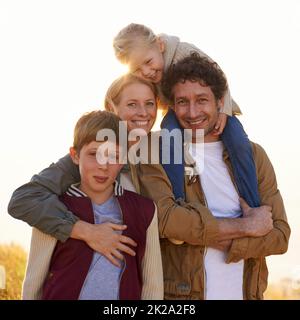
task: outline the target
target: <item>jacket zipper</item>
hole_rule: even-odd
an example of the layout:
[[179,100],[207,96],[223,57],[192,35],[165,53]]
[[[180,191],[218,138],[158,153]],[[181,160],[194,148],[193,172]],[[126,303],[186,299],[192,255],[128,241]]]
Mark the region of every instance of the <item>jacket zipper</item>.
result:
[[204,249],[203,258],[203,279],[204,277],[203,286],[203,292],[204,300],[206,300],[206,279],[207,277],[205,265],[205,257],[207,252],[207,248],[205,245]]
[[[119,278],[119,285],[118,300],[120,300],[120,286],[122,279],[126,266],[126,259],[124,256],[124,262],[121,274]],[[117,202],[120,210],[122,220],[122,224],[124,224],[124,218],[122,210],[119,202],[117,198]]]
[[121,274],[119,280],[119,289],[118,296],[118,300],[120,300],[120,286],[123,275],[126,267],[126,261],[124,258],[124,262]]
[[[204,246],[203,261],[203,296],[205,301],[206,299],[206,280],[207,276],[205,266],[205,257],[207,252],[207,248],[208,247]],[[208,208],[207,200],[202,188],[201,182],[200,175],[198,175],[198,180],[201,193],[203,197],[204,203],[206,208]]]
[[[205,245],[204,249],[203,258],[203,268],[204,278],[203,287],[204,293],[203,291],[204,299],[205,301],[206,299],[206,281],[207,277],[205,265],[205,257],[207,252],[207,248]],[[204,198],[205,204],[206,207],[208,208],[206,197],[202,189],[202,188],[201,186],[202,193]],[[200,177],[199,175],[199,179],[200,181]]]

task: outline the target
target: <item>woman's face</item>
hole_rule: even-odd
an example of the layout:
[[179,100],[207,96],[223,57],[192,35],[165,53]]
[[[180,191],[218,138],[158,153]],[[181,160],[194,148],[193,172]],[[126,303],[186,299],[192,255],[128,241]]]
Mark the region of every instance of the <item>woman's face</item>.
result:
[[114,108],[115,113],[124,121],[127,121],[127,127],[129,132],[134,129],[142,129],[148,134],[153,126],[156,119],[157,111],[156,98],[150,87],[145,84],[141,83],[133,83],[126,86],[123,90],[120,95],[120,100],[118,104]]

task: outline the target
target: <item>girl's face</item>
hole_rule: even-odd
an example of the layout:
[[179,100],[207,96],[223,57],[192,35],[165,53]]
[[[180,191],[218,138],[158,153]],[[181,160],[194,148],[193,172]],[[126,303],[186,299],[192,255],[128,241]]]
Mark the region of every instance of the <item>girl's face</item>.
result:
[[163,54],[164,50],[164,43],[158,40],[151,46],[145,46],[139,45],[129,56],[129,68],[132,73],[137,76],[144,79],[144,80],[149,81],[156,84],[160,82],[163,76],[164,64]]
[[123,121],[127,121],[127,127],[129,132],[134,129],[142,129],[148,134],[153,126],[156,119],[157,111],[156,98],[150,87],[145,84],[141,83],[133,83],[126,86],[122,91],[120,95],[120,99],[118,104],[114,107],[114,111]]

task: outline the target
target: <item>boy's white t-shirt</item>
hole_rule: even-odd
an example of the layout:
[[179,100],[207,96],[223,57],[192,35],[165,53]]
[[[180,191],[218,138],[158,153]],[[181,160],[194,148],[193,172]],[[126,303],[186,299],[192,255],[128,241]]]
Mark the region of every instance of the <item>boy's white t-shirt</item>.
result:
[[[191,144],[189,150],[195,161],[200,171],[200,176],[201,186],[205,195],[208,208],[216,218],[236,218],[241,216],[241,210],[239,202],[239,196],[230,177],[227,167],[223,160],[223,143],[220,141],[209,143],[204,143],[204,153],[202,148],[197,148],[197,144]],[[205,300],[224,299],[243,300],[243,277],[244,261],[242,260],[236,263],[232,263],[228,264],[225,262],[227,253],[213,248],[207,247],[205,251],[205,256],[204,260],[206,277],[205,288]]]

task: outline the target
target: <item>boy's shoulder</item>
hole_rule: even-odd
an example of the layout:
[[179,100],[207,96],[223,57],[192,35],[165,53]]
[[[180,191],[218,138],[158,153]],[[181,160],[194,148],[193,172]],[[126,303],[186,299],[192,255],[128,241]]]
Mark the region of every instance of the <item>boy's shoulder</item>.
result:
[[152,221],[156,211],[156,207],[153,201],[150,199],[146,197],[131,191],[124,189],[124,192],[122,196],[118,198],[121,208],[126,209],[130,212],[130,216],[134,216],[136,221],[143,221],[144,224],[147,229],[151,222]]
[[129,201],[135,201],[140,203],[144,203],[146,205],[150,205],[154,206],[154,202],[151,199],[141,195],[135,192],[124,189],[124,191],[122,197],[123,197]]

